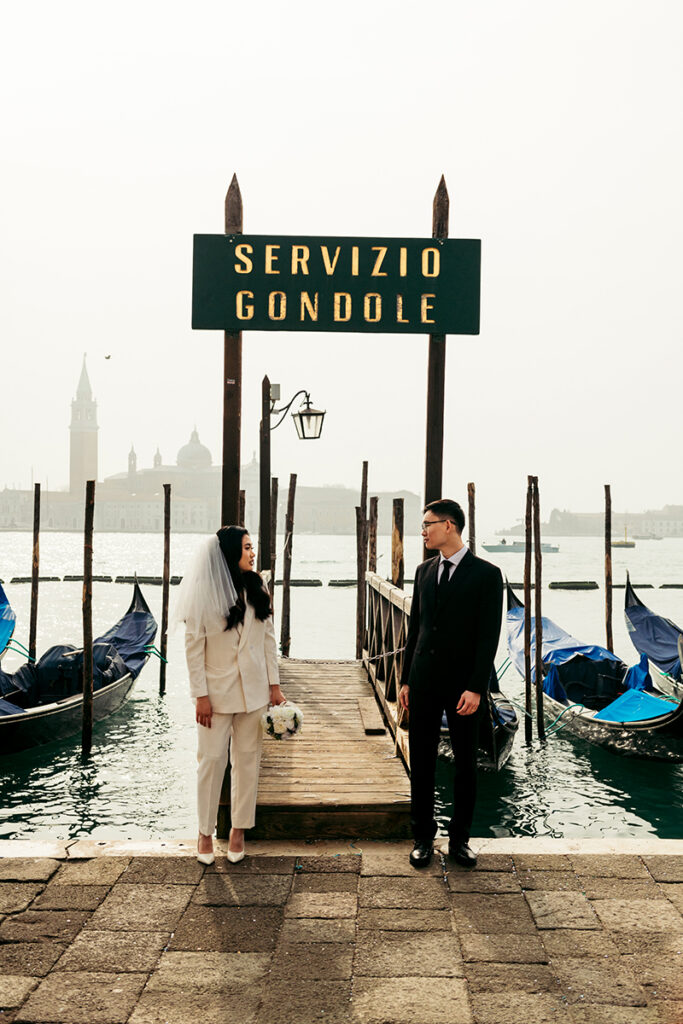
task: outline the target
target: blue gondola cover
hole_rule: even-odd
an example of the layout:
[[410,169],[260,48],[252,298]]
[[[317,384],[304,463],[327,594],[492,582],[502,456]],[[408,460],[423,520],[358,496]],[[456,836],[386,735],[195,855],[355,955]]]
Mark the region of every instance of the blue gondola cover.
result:
[[647,720],[670,714],[676,704],[643,691],[630,689],[624,693],[594,716],[594,720],[598,720],[614,722],[634,722]]
[[678,640],[683,631],[672,621],[656,614],[643,604],[635,594],[629,580],[627,583],[625,615],[627,628],[631,639],[638,652],[645,655],[664,672],[676,679],[681,679],[681,665],[678,653]]
[[1,584],[0,585],[0,656],[4,652],[10,639],[13,634],[16,622],[16,615],[11,607]]

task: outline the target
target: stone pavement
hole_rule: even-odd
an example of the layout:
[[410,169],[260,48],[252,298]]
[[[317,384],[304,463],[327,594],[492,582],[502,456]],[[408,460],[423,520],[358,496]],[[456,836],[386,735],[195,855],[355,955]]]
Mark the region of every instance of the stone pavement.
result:
[[683,1024],[683,853],[586,852],[535,852],[545,847],[522,844],[505,853],[496,841],[485,844],[477,869],[466,872],[439,855],[425,872],[417,873],[406,862],[410,844],[251,844],[245,862],[233,866],[222,856],[208,869],[196,863],[187,844],[97,844],[0,844],[0,1021],[64,1024],[271,1024],[589,1024]]

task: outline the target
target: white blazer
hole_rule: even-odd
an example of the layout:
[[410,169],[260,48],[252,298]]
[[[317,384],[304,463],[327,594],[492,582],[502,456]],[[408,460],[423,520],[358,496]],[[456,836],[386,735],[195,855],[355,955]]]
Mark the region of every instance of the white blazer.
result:
[[226,714],[252,711],[269,704],[269,686],[279,684],[279,674],[275,634],[272,615],[263,621],[256,618],[253,607],[247,600],[244,622],[228,630],[212,635],[186,633],[185,644],[192,699],[208,695],[214,712]]

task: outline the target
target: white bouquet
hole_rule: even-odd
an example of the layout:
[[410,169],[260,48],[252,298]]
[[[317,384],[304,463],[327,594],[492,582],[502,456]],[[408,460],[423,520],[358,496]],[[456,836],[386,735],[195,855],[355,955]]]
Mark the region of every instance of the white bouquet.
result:
[[301,730],[304,716],[299,707],[288,701],[281,704],[269,707],[262,716],[261,723],[264,736],[280,740],[287,739],[294,735]]

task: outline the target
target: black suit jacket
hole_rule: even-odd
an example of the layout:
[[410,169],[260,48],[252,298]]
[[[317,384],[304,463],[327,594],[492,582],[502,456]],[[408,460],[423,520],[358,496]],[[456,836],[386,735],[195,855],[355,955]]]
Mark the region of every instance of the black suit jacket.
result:
[[412,688],[435,686],[457,694],[467,690],[482,694],[486,692],[499,640],[502,616],[503,584],[501,573],[497,567],[467,551],[449,580],[447,594],[437,606],[437,585],[438,555],[420,564],[416,571],[407,641],[401,683]]

